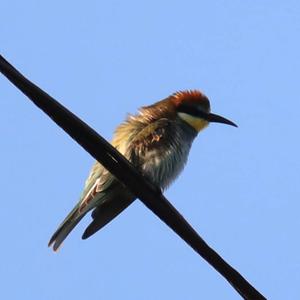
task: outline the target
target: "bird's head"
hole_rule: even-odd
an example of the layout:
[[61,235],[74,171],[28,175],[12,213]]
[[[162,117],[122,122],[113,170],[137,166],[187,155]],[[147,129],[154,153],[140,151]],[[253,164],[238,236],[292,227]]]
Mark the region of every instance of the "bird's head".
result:
[[208,126],[208,124],[212,122],[221,123],[237,127],[237,125],[231,121],[225,118],[210,112],[210,104],[208,98],[204,94],[197,90],[190,91],[181,91],[174,94],[168,99],[174,104],[176,112],[179,118],[187,123],[191,126],[198,132]]

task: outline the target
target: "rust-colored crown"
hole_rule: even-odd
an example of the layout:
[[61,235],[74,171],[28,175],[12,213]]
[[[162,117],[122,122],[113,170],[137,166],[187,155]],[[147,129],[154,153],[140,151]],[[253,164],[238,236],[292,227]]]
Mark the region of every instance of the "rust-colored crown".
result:
[[210,112],[210,104],[208,98],[204,94],[197,90],[186,90],[184,91],[179,91],[162,100],[155,103],[149,106],[145,106],[141,108],[139,114],[134,116],[129,116],[129,118],[132,122],[134,120],[140,122],[151,122],[154,120],[161,118],[168,118],[173,119],[177,117],[177,112],[181,104],[188,104],[202,107],[203,112]]
[[208,99],[203,93],[198,90],[186,90],[184,91],[179,91],[173,94],[170,98],[175,105],[177,107],[184,103],[188,103],[202,106],[205,111],[210,111],[210,103]]

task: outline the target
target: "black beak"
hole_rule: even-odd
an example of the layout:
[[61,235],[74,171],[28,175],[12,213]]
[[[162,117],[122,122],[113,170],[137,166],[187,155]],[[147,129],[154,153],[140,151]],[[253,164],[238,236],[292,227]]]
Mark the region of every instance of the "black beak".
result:
[[210,122],[221,123],[229,125],[236,127],[239,127],[236,124],[229,120],[221,116],[215,114],[209,113],[207,116],[207,120]]

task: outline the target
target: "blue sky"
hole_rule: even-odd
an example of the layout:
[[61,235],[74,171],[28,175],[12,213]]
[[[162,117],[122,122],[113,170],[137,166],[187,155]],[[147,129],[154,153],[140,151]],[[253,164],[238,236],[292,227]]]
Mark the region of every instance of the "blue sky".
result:
[[[109,140],[116,125],[130,112],[134,114],[140,106],[150,104],[178,90],[198,88],[205,92],[211,100],[212,110],[233,120],[239,125],[239,129],[214,124],[199,135],[193,146],[187,167],[166,195],[207,242],[266,296],[271,299],[296,299],[300,295],[299,186],[299,144],[300,6],[298,1],[97,1],[10,1],[2,1],[0,27],[0,52],[27,76],[85,120]],[[48,239],[61,221],[77,201],[93,159],[1,76],[0,81],[1,112],[0,125],[2,207],[0,212],[1,252],[2,260],[0,269],[1,293],[3,299],[130,299],[240,299],[230,285],[191,249],[138,201],[99,233],[84,242],[80,237],[90,218],[85,218],[66,241],[57,255],[47,248]]]

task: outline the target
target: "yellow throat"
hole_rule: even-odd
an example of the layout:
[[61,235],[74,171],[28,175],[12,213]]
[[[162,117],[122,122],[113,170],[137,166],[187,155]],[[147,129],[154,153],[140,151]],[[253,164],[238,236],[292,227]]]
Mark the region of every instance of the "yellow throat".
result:
[[201,118],[198,118],[186,113],[180,112],[179,111],[178,115],[182,120],[186,122],[191,126],[198,132],[202,130],[203,129],[208,126],[209,122],[208,121]]

